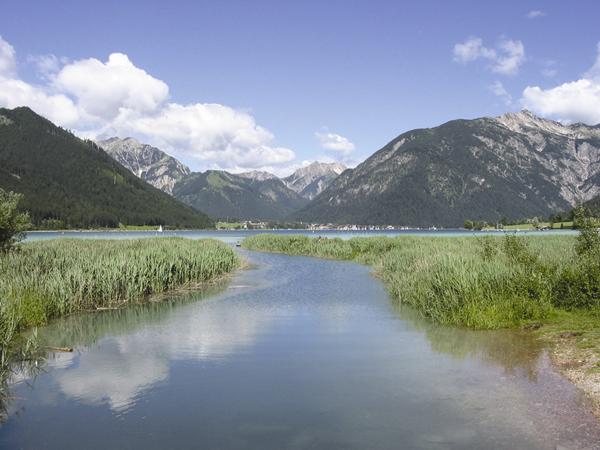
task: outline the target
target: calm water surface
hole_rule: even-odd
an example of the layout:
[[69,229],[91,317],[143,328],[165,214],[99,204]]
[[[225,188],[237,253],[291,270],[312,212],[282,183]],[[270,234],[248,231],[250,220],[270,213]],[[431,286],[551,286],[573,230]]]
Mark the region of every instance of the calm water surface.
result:
[[[51,231],[31,232],[27,233],[27,241],[43,240],[61,238],[100,239],[127,239],[157,237],[182,237],[194,239],[211,238],[221,240],[228,243],[239,243],[246,237],[263,233],[288,234],[301,234],[313,237],[320,236],[333,238],[338,237],[344,239],[348,239],[359,236],[363,237],[413,235],[436,237],[442,236],[451,237],[481,235],[491,235],[502,234],[502,232],[486,232],[468,231],[460,229],[448,229],[446,230],[403,230],[381,231],[349,231],[327,230],[316,231],[300,230],[192,230],[166,231],[159,233],[155,231]],[[533,235],[574,235],[578,232],[571,230],[553,230],[551,231],[521,231],[520,234]]]
[[282,449],[286,448],[347,449],[436,449],[495,448],[518,449],[599,448],[600,430],[579,393],[553,370],[541,346],[527,335],[513,332],[479,332],[434,326],[407,310],[394,307],[383,287],[365,266],[344,262],[244,252],[254,267],[236,274],[228,283],[174,299],[112,312],[74,316],[56,322],[40,332],[47,345],[76,347],[76,352],[50,355],[46,369],[34,379],[23,379],[14,386],[10,417],[0,428],[0,448],[56,449],[131,448]]

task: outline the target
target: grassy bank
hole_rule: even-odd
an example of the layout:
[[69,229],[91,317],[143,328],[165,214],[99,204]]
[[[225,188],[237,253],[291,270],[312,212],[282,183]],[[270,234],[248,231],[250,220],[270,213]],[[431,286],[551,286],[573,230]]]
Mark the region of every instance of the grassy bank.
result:
[[417,237],[333,239],[311,238],[303,236],[257,235],[245,239],[241,245],[247,249],[354,261],[374,266],[377,276],[383,280],[395,301],[410,305],[419,313],[439,323],[482,329],[521,327],[530,329],[552,345],[551,356],[554,362],[569,379],[590,396],[596,414],[600,419],[600,237],[594,228],[581,231],[580,236],[536,236],[518,237],[514,235],[458,238]]
[[[542,228],[549,228],[557,230],[562,229],[573,229],[573,221],[567,221],[565,222],[557,222],[553,223],[547,222],[541,222],[535,225],[531,223],[526,223],[507,225],[502,226],[503,231],[521,231],[534,230]],[[496,230],[495,226],[488,226],[483,228],[483,230]]]
[[124,240],[56,240],[23,244],[17,250],[0,256],[0,344],[3,355],[11,345],[20,331],[28,327],[43,325],[50,319],[80,311],[119,306],[144,300],[149,296],[180,287],[209,281],[235,269],[240,264],[234,250],[225,244],[214,240],[189,240],[178,238],[156,239]]
[[249,249],[356,261],[372,265],[385,283],[395,300],[408,304],[435,322],[481,329],[505,328],[556,320],[558,312],[582,310],[590,317],[600,317],[600,259],[582,256],[575,251],[577,239],[572,236],[558,236],[522,237],[508,236],[434,238],[418,237],[331,239],[313,239],[301,236],[258,235],[244,239],[242,245]]
[[21,332],[28,327],[43,325],[53,318],[77,312],[116,307],[142,301],[153,295],[214,280],[238,267],[240,262],[232,248],[221,242],[213,240],[192,240],[177,238],[152,238],[136,240],[56,240],[23,244],[13,251],[0,255],[0,422],[5,415],[8,402],[8,384],[14,372],[34,373],[39,369],[35,355],[37,351],[31,340],[24,338]]

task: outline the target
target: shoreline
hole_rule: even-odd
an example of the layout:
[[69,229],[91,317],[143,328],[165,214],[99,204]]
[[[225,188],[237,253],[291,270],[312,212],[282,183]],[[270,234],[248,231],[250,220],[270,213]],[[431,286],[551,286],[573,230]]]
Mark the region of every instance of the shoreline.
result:
[[541,339],[550,345],[549,353],[551,362],[563,377],[573,384],[590,402],[591,410],[600,423],[600,356],[590,348],[581,348],[582,345],[583,335],[578,332],[570,332],[554,333],[542,332]]
[[[526,314],[519,316],[512,322],[503,322],[500,316],[493,315],[486,321],[475,322],[463,319],[455,320],[457,312],[451,309],[444,313],[429,316],[429,320],[443,324],[471,329],[521,329],[530,333],[548,345],[548,352],[551,362],[558,372],[586,397],[590,402],[589,409],[600,422],[600,331],[598,311],[583,309],[577,310],[563,309],[550,302],[546,310],[542,309],[537,317]],[[390,294],[391,301],[404,303],[417,308],[423,314],[436,308],[437,302],[428,302],[413,298],[412,302],[403,296],[407,294],[397,283],[405,283],[411,279],[394,279],[395,271],[401,268],[410,272],[409,267],[404,264],[399,265],[390,264],[393,244],[392,240],[377,242],[377,238],[369,243],[367,238],[357,241],[354,246],[323,240],[320,245],[304,241],[300,238],[273,236],[250,237],[241,244],[245,248],[258,251],[350,261],[371,266],[374,276],[381,280]],[[491,305],[502,309],[505,303],[468,303],[480,294],[486,297],[489,291],[485,289],[472,298],[461,299],[463,295],[469,295],[470,284],[464,285],[466,290],[458,292],[453,301],[466,302],[462,308],[479,308],[483,311]],[[435,262],[435,255],[429,254],[413,267],[422,271]],[[437,295],[450,295],[442,290],[445,282],[452,282],[453,278],[444,278],[441,285],[438,279],[434,279]],[[420,283],[429,283],[428,278],[420,278]],[[511,284],[510,275],[504,282]],[[474,266],[471,273],[479,270]],[[426,289],[421,295],[428,295]]]

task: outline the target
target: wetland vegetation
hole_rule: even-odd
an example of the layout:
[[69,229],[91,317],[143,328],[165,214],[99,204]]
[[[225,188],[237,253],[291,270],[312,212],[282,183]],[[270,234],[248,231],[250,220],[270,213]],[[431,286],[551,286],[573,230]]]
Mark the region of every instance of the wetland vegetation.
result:
[[11,371],[19,368],[13,364],[31,360],[33,347],[30,338],[23,335],[22,330],[46,324],[50,319],[78,312],[111,309],[146,300],[151,296],[175,289],[212,281],[236,269],[240,263],[236,252],[225,243],[210,239],[194,240],[179,238],[153,238],[136,240],[92,240],[62,239],[22,244],[10,251],[0,254],[0,381],[7,382]]
[[372,265],[396,300],[410,305],[436,322],[482,329],[506,328],[552,319],[558,311],[584,309],[591,315],[598,316],[600,309],[599,287],[600,283],[600,263],[597,246],[588,246],[579,238],[568,236],[544,236],[518,237],[514,235],[458,238],[389,237],[342,239],[311,239],[305,236],[257,235],[246,239],[242,245],[249,249],[356,261]]
[[552,357],[564,374],[592,397],[596,405],[596,413],[600,418],[600,396],[596,387],[600,382],[600,239],[597,220],[579,217],[579,236],[519,236],[511,234],[476,237],[388,237],[341,239],[310,238],[302,236],[264,234],[246,238],[242,244],[246,249],[353,261],[373,266],[377,276],[383,280],[394,301],[411,306],[419,313],[437,323],[477,329],[522,328],[533,330],[547,342],[552,343]]

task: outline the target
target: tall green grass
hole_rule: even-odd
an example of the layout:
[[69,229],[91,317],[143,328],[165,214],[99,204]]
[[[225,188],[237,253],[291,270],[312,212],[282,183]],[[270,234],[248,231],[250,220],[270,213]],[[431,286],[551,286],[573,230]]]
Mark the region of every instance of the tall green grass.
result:
[[246,238],[242,244],[247,249],[357,261],[374,266],[395,300],[412,306],[425,316],[437,322],[480,329],[492,329],[518,326],[528,322],[544,321],[558,309],[588,308],[596,310],[600,308],[600,258],[579,255],[575,250],[576,238],[571,236],[501,237],[395,237],[355,238],[348,240],[262,234]]
[[0,255],[0,421],[5,413],[8,399],[8,383],[12,373],[30,368],[36,369],[35,349],[30,340],[23,337],[21,331],[29,327],[43,325],[53,318],[81,311],[94,310],[104,307],[116,307],[145,300],[152,295],[213,280],[239,267],[239,258],[232,248],[221,242],[213,240],[192,240],[177,238],[158,238],[134,240],[56,240],[23,244],[14,251]]
[[214,240],[189,240],[178,238],[126,240],[56,240],[22,245],[18,250],[0,257],[0,319],[15,323],[17,329],[44,324],[51,318],[83,310],[91,310],[101,307],[112,307],[141,300],[150,295],[164,292],[181,286],[208,281],[238,267],[238,258],[233,250],[225,244]]

